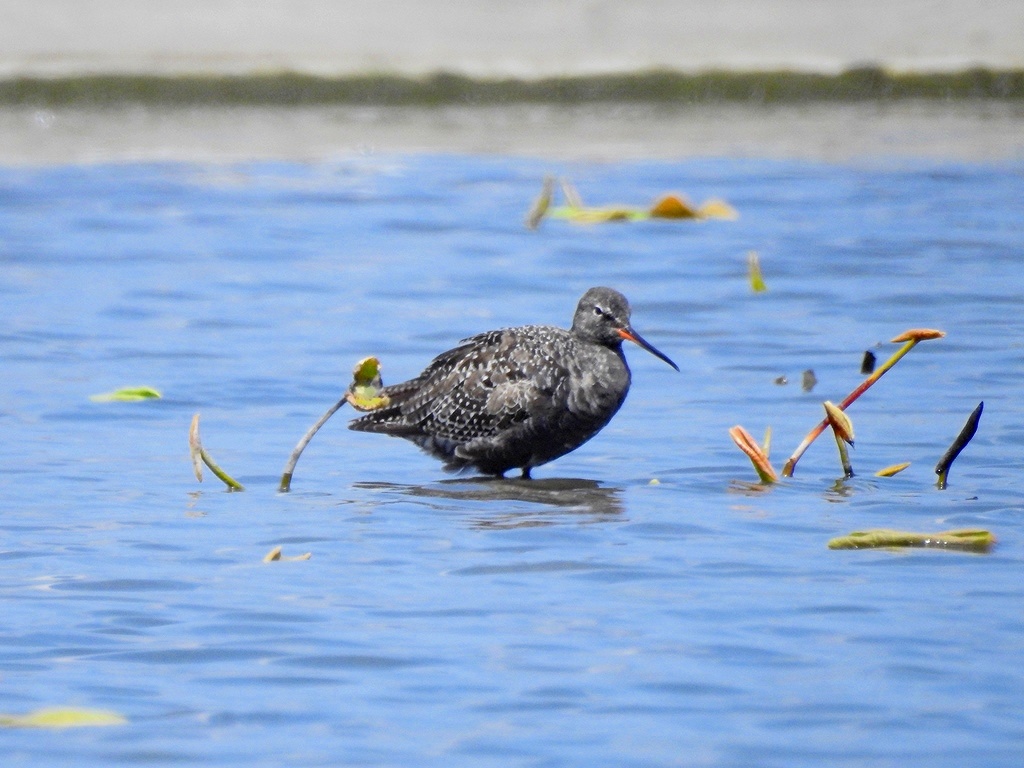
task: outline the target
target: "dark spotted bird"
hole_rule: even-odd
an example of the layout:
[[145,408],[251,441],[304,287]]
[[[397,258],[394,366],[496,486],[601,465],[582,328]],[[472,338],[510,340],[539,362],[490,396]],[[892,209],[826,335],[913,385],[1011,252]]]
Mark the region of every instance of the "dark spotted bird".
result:
[[625,339],[634,342],[678,370],[678,366],[636,332],[630,325],[631,306],[620,292],[600,286],[587,291],[579,301],[570,330],[552,326],[530,325],[487,332],[465,339],[459,346],[436,357],[417,378],[382,389],[390,404],[349,423],[350,430],[381,433],[408,439],[430,454],[442,460],[447,470],[475,469],[484,474],[500,476],[517,467],[527,479],[532,469],[574,450],[598,433],[622,406],[632,379],[621,346]]

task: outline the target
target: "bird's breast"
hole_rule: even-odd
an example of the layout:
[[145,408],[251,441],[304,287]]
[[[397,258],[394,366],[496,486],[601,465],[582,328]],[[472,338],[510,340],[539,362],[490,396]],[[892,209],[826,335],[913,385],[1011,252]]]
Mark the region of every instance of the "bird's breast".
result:
[[618,410],[624,400],[629,388],[631,379],[630,372],[620,352],[602,347],[587,348],[588,349],[577,357],[579,364],[574,366],[570,376],[568,405],[570,410],[581,415],[587,415],[606,420]]

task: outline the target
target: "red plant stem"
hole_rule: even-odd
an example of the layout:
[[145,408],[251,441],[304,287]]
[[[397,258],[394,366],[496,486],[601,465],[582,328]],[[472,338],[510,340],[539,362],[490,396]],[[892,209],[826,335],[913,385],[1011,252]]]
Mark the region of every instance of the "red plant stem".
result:
[[[839,409],[844,410],[857,399],[916,345],[921,340],[917,339],[910,339],[882,365],[860,384],[843,400],[838,405]],[[782,472],[783,477],[791,477],[794,473],[796,464],[807,449],[814,441],[829,425],[829,420],[826,418],[811,430],[784,465]]]

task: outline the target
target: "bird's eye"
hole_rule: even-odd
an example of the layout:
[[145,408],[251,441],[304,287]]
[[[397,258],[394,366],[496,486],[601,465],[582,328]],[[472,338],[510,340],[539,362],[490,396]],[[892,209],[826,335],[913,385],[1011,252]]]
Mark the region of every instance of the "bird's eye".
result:
[[603,310],[598,306],[594,306],[594,314],[597,316],[602,316],[605,314]]

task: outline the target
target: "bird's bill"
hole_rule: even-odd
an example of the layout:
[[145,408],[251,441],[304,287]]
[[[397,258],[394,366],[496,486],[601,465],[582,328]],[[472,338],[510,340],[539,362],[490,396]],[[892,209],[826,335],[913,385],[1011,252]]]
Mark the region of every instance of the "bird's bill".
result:
[[648,342],[639,334],[630,327],[617,330],[619,334],[623,339],[633,342],[668,364],[678,372],[680,368],[668,357]]

